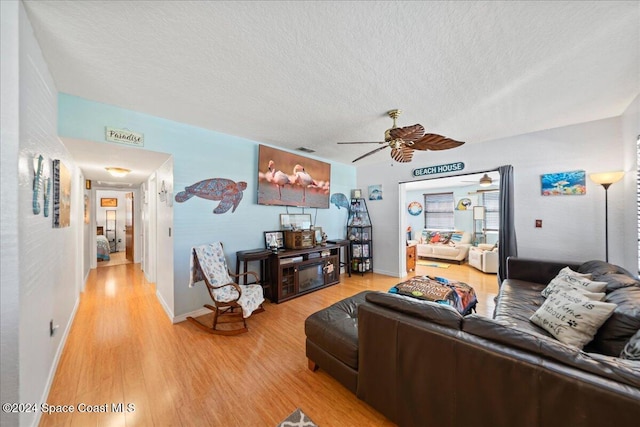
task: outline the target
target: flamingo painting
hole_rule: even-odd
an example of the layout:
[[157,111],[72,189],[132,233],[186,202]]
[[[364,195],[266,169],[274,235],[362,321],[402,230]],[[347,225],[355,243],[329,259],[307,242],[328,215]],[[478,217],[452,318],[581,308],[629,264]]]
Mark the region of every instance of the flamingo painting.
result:
[[258,191],[257,198],[258,204],[277,206],[289,206],[323,208],[329,208],[331,169],[330,164],[260,144],[258,156]]
[[296,164],[293,170],[293,174],[291,178],[292,183],[302,186],[303,190],[303,195],[302,202],[304,203],[306,200],[306,188],[310,186],[318,186],[317,182],[305,171],[304,167],[299,164]]
[[278,188],[279,194],[279,198],[282,199],[281,188],[285,185],[292,183],[289,176],[283,172],[275,170],[275,162],[272,160],[270,160],[268,166],[268,172],[265,176],[266,180],[275,184]]

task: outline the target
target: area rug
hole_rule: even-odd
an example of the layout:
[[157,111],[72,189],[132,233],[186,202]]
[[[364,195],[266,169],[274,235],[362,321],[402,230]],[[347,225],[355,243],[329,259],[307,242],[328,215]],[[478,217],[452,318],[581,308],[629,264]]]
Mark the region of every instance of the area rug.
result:
[[451,266],[448,264],[440,263],[424,260],[416,260],[417,264],[423,266],[433,267],[442,268],[448,268]]
[[298,408],[276,427],[319,427],[305,414],[304,414],[300,408]]

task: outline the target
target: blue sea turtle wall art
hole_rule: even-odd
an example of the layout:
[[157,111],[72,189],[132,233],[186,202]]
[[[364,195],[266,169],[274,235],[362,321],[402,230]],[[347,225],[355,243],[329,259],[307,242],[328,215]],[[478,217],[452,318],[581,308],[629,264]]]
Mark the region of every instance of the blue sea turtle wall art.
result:
[[221,201],[213,211],[214,214],[221,214],[226,212],[233,207],[232,213],[235,211],[243,197],[243,192],[247,187],[247,183],[242,181],[238,182],[223,178],[213,178],[198,182],[190,186],[186,187],[184,191],[177,193],[175,197],[176,202],[184,202],[195,196],[205,199],[216,201]]
[[346,196],[342,193],[333,193],[330,198],[330,202],[332,203],[339,209],[342,207],[346,209],[349,207],[349,202]]

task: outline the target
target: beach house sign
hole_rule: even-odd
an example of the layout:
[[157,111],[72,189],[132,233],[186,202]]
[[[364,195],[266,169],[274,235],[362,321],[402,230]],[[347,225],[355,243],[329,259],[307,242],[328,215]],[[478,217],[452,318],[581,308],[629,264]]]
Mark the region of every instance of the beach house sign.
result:
[[144,145],[144,134],[124,129],[118,129],[109,127],[105,127],[106,141],[113,142],[141,147],[145,146]]
[[413,169],[412,174],[415,177],[419,177],[428,175],[444,173],[462,171],[466,165],[462,162],[456,162],[454,163],[445,164]]

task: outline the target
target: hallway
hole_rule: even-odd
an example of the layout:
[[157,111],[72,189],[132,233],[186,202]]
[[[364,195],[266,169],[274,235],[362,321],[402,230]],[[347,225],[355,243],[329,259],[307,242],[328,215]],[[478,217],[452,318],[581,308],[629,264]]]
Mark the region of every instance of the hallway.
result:
[[[317,423],[324,426],[393,425],[380,414],[358,399],[324,371],[310,372],[305,354],[304,320],[312,313],[341,299],[367,289],[385,291],[398,282],[397,278],[375,274],[341,276],[341,283],[280,304],[265,303],[265,311],[247,319],[249,333],[232,337],[209,335],[188,322],[172,325],[156,296],[155,285],[146,281],[138,263],[91,270],[47,400],[48,405],[74,405],[76,412],[43,415],[40,426],[98,425],[121,426],[203,426],[274,426],[299,407]],[[473,283],[477,290],[479,314],[490,315],[497,286],[494,275],[486,275],[464,265],[452,265],[447,271],[448,277]],[[90,405],[107,405],[104,412],[79,412],[79,403]],[[438,268],[418,267],[418,274],[441,274]],[[124,403],[123,412],[113,411],[111,404]]]

